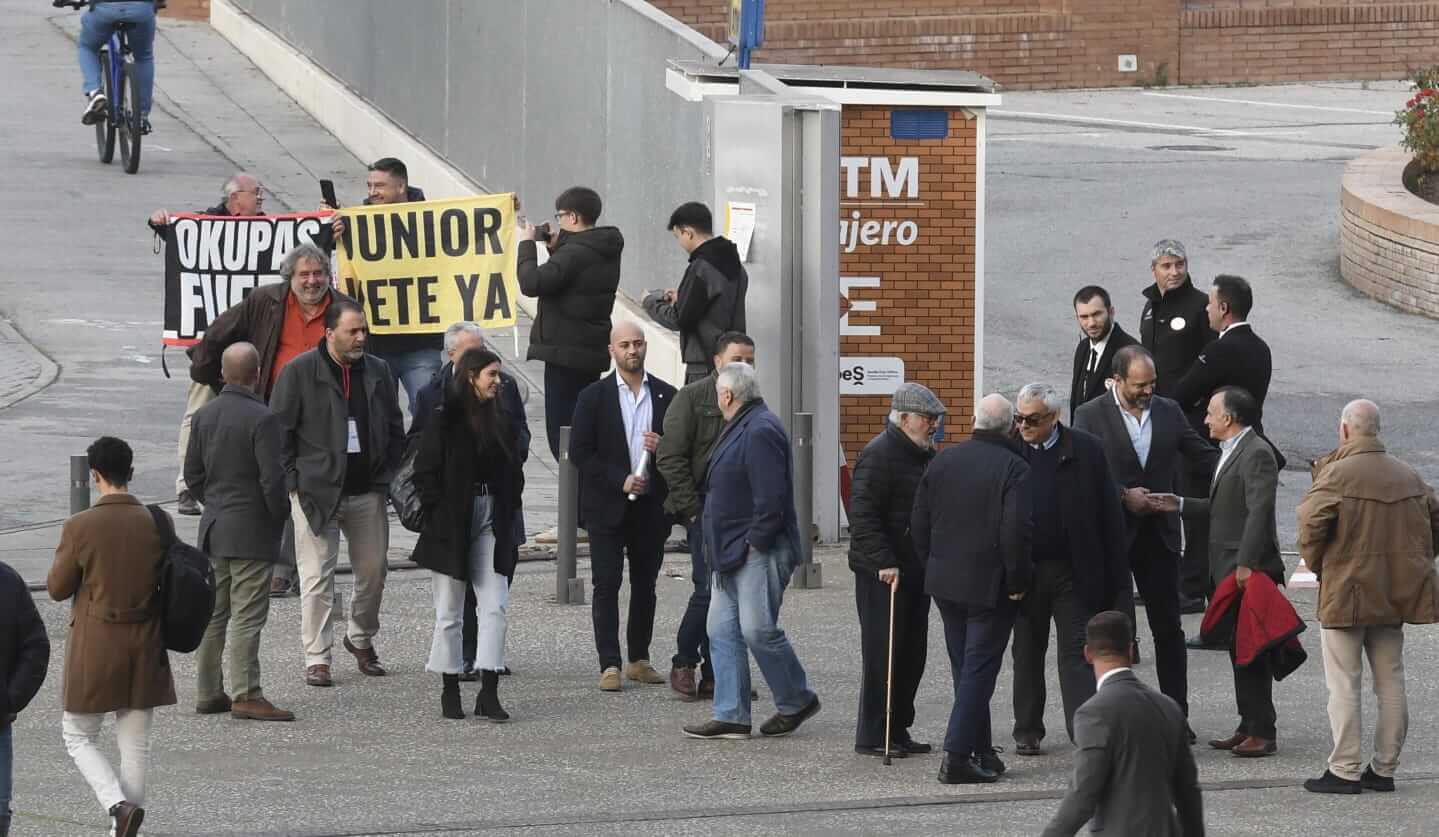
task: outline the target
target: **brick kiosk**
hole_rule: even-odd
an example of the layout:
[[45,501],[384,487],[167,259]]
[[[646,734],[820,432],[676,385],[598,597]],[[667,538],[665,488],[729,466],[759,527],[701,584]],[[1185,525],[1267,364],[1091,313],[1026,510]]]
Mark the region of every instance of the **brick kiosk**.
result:
[[[916,381],[933,389],[953,412],[945,426],[946,442],[967,436],[982,383],[984,137],[986,108],[1000,103],[991,80],[969,72],[755,64],[756,68],[782,81],[795,93],[822,97],[841,104],[839,208],[839,281],[843,307],[840,329],[840,452],[850,461],[883,426],[893,390],[903,381]],[[738,71],[676,61],[666,81],[671,90],[691,100],[737,93]]]

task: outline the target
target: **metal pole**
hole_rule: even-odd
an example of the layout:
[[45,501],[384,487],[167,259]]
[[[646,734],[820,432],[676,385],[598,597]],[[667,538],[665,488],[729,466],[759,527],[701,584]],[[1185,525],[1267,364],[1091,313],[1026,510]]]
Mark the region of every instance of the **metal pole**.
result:
[[555,601],[559,604],[584,604],[584,588],[577,578],[578,471],[569,454],[571,427],[562,425],[560,433],[558,472],[558,497],[556,586]]
[[88,459],[87,455],[71,455],[70,460],[70,514],[75,514],[90,508],[90,498],[89,471]]
[[793,415],[793,445],[795,457],[795,484],[796,508],[801,538],[802,563],[796,569],[794,584],[803,589],[816,589],[822,586],[820,566],[813,561],[814,498],[813,494],[814,478],[813,413],[796,411]]

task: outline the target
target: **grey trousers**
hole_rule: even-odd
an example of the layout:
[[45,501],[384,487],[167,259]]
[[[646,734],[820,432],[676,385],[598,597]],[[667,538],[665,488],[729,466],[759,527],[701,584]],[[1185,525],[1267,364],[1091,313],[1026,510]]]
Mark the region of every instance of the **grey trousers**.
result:
[[225,692],[222,670],[222,656],[228,636],[230,648],[230,693],[235,701],[261,698],[259,650],[261,631],[268,617],[270,582],[274,565],[266,561],[211,558],[216,580],[216,604],[210,623],[196,654],[197,682],[197,703],[220,698]]

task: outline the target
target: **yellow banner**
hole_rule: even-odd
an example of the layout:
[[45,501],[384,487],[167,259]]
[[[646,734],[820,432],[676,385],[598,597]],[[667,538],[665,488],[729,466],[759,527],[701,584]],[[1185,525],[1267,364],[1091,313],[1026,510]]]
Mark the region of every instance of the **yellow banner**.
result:
[[362,302],[372,334],[436,333],[461,320],[476,321],[486,328],[512,325],[516,322],[515,301],[518,291],[516,272],[514,196],[509,193],[424,202],[347,208],[340,211],[346,226],[337,243],[340,289]]

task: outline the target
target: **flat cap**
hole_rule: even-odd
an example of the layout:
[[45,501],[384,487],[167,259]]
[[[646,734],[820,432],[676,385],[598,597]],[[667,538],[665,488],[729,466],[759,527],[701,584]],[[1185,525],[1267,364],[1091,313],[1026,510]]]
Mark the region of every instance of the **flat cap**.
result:
[[918,383],[906,382],[899,386],[893,396],[891,407],[892,411],[938,416],[948,413],[941,400],[928,388]]

